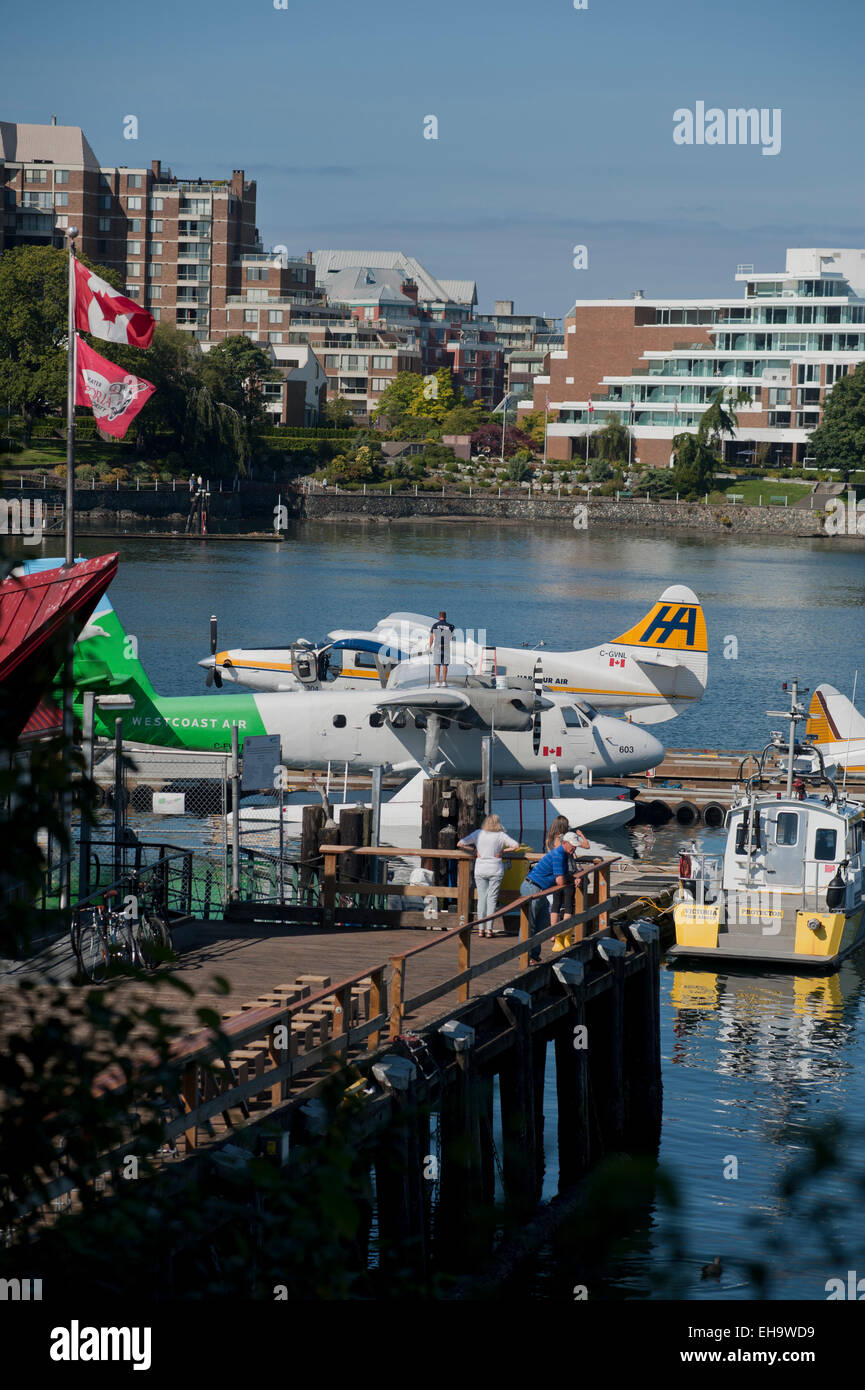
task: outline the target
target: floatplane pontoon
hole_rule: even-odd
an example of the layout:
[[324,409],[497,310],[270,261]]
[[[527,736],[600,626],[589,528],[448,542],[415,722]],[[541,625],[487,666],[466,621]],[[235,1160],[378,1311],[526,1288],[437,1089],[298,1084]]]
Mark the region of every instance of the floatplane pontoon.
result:
[[[757,760],[757,770],[734,800],[727,817],[727,837],[723,856],[694,851],[681,857],[679,898],[674,909],[676,942],[667,955],[717,959],[729,958],[754,963],[783,963],[815,969],[835,968],[842,959],[865,943],[865,871],[862,852],[863,806],[837,787],[817,743],[795,741],[795,725],[806,717],[793,681],[790,713],[780,716],[790,720],[785,767],[775,770],[786,773],[786,792],[764,788],[767,760],[784,752],[784,736],[775,732]],[[807,782],[828,786],[825,795],[808,789]],[[820,771],[808,771],[814,760]]]

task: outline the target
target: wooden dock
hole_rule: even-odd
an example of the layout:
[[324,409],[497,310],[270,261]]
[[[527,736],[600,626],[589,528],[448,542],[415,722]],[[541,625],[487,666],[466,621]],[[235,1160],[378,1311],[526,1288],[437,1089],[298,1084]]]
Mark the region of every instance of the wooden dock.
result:
[[[426,853],[459,860],[458,884],[432,890],[457,909],[440,913],[436,931],[398,924],[384,930],[339,921],[359,909],[341,906],[335,867],[353,847],[322,845],[333,865],[328,925],[228,921],[191,923],[178,930],[179,959],[173,973],[196,991],[188,1000],[167,984],[146,987],[147,998],[168,1006],[184,1033],[170,1052],[177,1085],[164,1090],[164,1141],[192,1168],[225,1142],[254,1148],[266,1139],[282,1162],[312,1161],[335,1092],[353,1099],[357,1163],[374,1171],[383,1281],[408,1266],[421,1283],[441,1269],[464,1273],[484,1266],[498,1221],[494,1173],[499,1168],[505,1223],[523,1221],[539,1203],[544,1162],[543,1088],[548,1046],[555,1053],[559,1187],[564,1192],[604,1153],[623,1146],[652,1147],[660,1130],[659,929],[646,921],[626,921],[627,897],[611,890],[612,860],[585,866],[577,877],[575,915],[531,937],[528,898],[501,907],[492,922],[513,921],[519,930],[496,938],[480,937],[466,910],[469,861],[464,854]],[[99,1160],[109,1193],[133,1139]],[[74,1182],[60,1177],[47,1188],[50,1199],[76,1199]],[[220,1032],[201,1028],[196,1012],[204,1006],[223,1016]],[[127,1083],[110,1065],[97,1083],[104,1094]],[[501,1108],[501,1153],[494,1142],[493,1099],[496,1076]],[[143,989],[132,981],[116,985],[115,1001]],[[433,1158],[439,1175],[435,1190],[427,1179]],[[219,990],[217,975],[230,981],[230,996]],[[439,1141],[431,1139],[431,1117],[438,1117]],[[528,960],[535,948],[543,952],[540,965]],[[17,1024],[6,1012],[3,1032]]]

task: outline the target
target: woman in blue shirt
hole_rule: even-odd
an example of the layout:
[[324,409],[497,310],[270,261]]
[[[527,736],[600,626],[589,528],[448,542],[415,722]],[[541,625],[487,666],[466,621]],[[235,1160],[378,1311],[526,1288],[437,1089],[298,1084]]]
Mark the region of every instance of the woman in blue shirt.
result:
[[[546,893],[564,888],[570,877],[568,854],[560,838],[556,837],[553,847],[535,864],[521,886],[520,893],[524,897],[542,891],[544,895],[536,898],[528,905],[529,929],[532,936],[550,926],[550,905]],[[536,948],[528,957],[532,965],[541,962],[540,949]]]

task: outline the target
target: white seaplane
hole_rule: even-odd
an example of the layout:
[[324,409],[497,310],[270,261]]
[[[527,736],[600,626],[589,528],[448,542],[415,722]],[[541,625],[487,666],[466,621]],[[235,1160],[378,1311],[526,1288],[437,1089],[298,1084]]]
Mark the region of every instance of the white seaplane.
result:
[[[582,697],[596,709],[614,709],[627,713],[630,722],[651,724],[668,720],[701,699],[706,685],[708,661],[705,617],[697,595],[684,585],[669,586],[646,615],[617,638],[594,648],[577,651],[543,650],[544,688],[549,695]],[[432,620],[424,615],[396,612],[380,620],[373,629],[337,629],[319,644],[301,638],[286,648],[231,649],[218,651],[216,620],[211,618],[211,655],[198,663],[207,670],[207,685],[229,683],[264,690],[289,691],[390,686],[394,671],[407,665],[416,678],[431,678],[429,642]],[[533,681],[538,650],[525,647],[494,647],[458,633],[451,645],[451,669],[455,673]]]

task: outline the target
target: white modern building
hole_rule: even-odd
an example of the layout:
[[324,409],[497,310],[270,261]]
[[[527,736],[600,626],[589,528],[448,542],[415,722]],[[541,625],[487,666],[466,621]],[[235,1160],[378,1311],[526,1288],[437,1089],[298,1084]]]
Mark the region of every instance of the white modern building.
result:
[[668,466],[675,435],[696,428],[719,386],[726,388],[730,402],[741,390],[747,397],[733,406],[739,422],[736,437],[725,445],[728,462],[800,465],[809,455],[808,437],[821,421],[823,401],[837,379],[865,360],[865,249],[788,248],[784,270],[757,272],[752,265],[739,265],[735,279],[743,285],[743,297],[690,299],[648,298],[639,290],[630,299],[578,301],[566,318],[565,347],[548,355],[546,372],[535,377],[533,402],[520,407],[543,410],[548,396],[550,411],[559,413],[548,429],[548,456],[561,459],[581,456],[587,435],[613,416],[632,429],[635,458],[645,465]]

